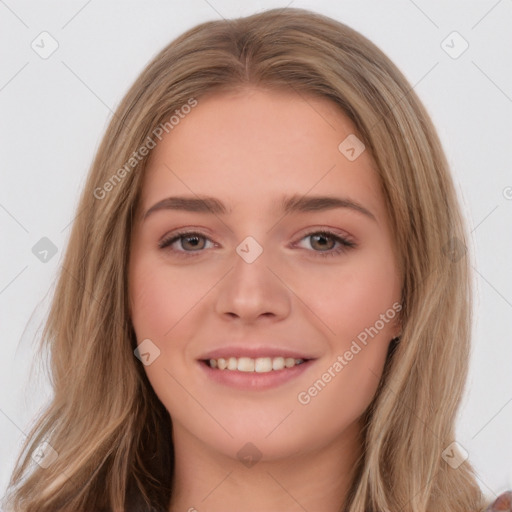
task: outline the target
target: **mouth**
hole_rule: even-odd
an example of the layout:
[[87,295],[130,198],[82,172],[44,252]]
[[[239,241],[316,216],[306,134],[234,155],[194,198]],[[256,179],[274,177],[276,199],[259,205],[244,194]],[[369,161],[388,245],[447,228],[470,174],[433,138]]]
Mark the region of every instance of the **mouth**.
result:
[[269,389],[273,389],[286,383],[291,383],[310,368],[314,363],[315,359],[297,358],[278,356],[267,356],[253,358],[249,357],[237,357],[232,356],[197,360],[208,384],[218,385],[244,391],[263,391]]
[[276,357],[260,357],[256,358],[246,357],[236,357],[232,356],[226,358],[208,359],[200,361],[213,369],[243,372],[264,373],[275,372],[301,365],[311,360],[308,359],[296,358],[280,356]]

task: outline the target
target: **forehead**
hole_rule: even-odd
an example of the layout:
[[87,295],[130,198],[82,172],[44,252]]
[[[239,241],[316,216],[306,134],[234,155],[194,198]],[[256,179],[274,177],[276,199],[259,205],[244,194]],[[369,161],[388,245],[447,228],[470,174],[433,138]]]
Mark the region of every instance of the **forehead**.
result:
[[329,99],[282,90],[272,91],[253,88],[248,88],[233,92],[210,93],[197,99],[198,104],[167,133],[152,151],[144,179],[142,196],[144,204],[163,198],[167,192],[219,196],[231,204],[262,206],[261,200],[273,201],[284,194],[326,193],[357,196],[358,200],[373,204],[374,208],[382,207],[377,174],[369,152],[365,150],[353,162],[339,149],[340,143],[358,136],[355,127],[339,106]]

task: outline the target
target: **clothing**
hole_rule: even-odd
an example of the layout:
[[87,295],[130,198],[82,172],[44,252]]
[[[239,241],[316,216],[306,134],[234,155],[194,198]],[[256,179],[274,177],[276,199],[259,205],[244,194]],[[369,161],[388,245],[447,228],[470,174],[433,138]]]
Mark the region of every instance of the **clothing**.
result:
[[499,496],[484,512],[512,512],[512,491],[508,491],[499,495]]

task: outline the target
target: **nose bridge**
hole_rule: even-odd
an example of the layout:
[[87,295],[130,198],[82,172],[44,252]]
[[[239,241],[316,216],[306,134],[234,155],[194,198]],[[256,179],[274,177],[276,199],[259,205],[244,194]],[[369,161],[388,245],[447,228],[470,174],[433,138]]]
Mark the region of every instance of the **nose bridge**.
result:
[[252,321],[262,315],[282,316],[287,314],[289,307],[289,296],[286,288],[270,269],[272,265],[271,260],[272,251],[268,250],[252,236],[248,236],[236,246],[232,269],[221,283],[216,301],[216,309],[219,314],[235,316]]

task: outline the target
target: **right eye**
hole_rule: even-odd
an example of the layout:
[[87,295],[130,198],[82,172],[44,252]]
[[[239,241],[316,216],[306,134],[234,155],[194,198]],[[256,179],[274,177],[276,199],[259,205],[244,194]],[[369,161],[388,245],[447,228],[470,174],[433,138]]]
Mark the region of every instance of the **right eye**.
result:
[[[190,256],[195,256],[201,253],[204,248],[205,243],[201,243],[201,240],[211,241],[210,239],[201,233],[193,231],[181,231],[183,232],[174,233],[160,241],[158,245],[160,249],[175,253],[180,253],[179,256],[189,257]],[[176,248],[168,249],[177,243],[178,241],[182,248],[181,250]],[[198,253],[196,254],[190,254],[192,253]]]

